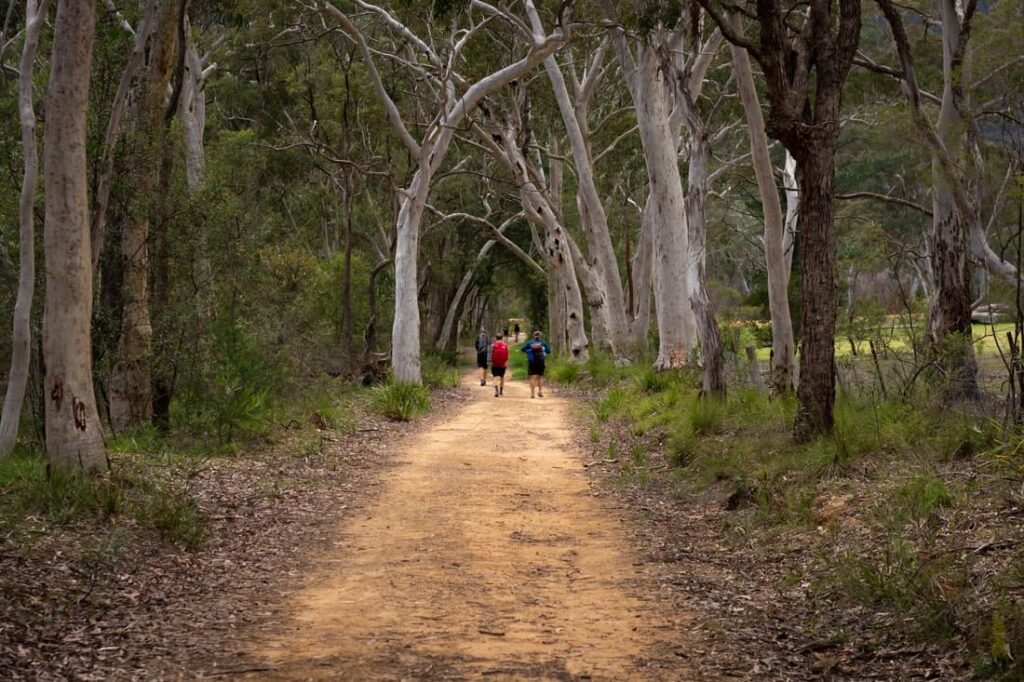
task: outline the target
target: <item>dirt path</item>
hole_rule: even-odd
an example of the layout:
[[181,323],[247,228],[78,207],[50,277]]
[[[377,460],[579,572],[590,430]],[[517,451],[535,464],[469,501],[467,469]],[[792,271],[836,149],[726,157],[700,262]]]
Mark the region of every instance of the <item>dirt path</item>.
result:
[[316,562],[318,570],[293,598],[291,629],[254,645],[253,655],[267,665],[260,677],[359,679],[698,679],[684,670],[665,667],[666,648],[658,641],[679,638],[680,614],[668,618],[653,593],[645,591],[643,567],[631,556],[622,511],[610,509],[589,487],[580,459],[570,452],[566,401],[554,396],[531,400],[526,382],[509,382],[501,399],[494,398],[491,386],[480,388],[474,374],[463,379],[475,397],[449,419],[417,435],[403,452],[376,502],[340,528],[334,549]]

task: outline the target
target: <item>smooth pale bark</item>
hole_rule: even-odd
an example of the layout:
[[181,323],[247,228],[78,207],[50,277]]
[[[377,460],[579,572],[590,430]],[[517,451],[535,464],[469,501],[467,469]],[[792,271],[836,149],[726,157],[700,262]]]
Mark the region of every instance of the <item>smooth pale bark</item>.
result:
[[24,171],[19,204],[19,273],[18,288],[13,315],[12,353],[10,370],[0,423],[0,457],[7,455],[15,448],[23,401],[28,380],[31,355],[31,311],[35,279],[34,211],[39,165],[36,137],[36,117],[33,99],[33,74],[41,27],[46,21],[50,0],[26,0],[26,25],[19,74],[19,112],[22,141]]
[[785,272],[788,284],[792,271],[792,265],[798,231],[799,211],[799,187],[796,175],[796,161],[788,149],[785,152],[785,158],[782,176],[786,199],[786,209],[783,238],[783,250],[785,261]]
[[59,0],[56,16],[53,57],[46,106],[46,124],[44,137],[46,302],[43,319],[43,342],[46,449],[51,467],[61,470],[99,471],[109,468],[92,380],[91,322],[93,293],[87,183],[86,136],[93,41],[95,30],[95,4],[73,0]]
[[652,231],[654,296],[659,335],[659,348],[655,366],[658,370],[685,366],[689,361],[691,351],[696,345],[693,311],[689,304],[689,242],[685,216],[685,203],[675,149],[674,138],[669,121],[671,111],[667,89],[661,77],[657,55],[652,47],[644,47],[637,63],[636,76],[636,112],[650,185],[651,200],[648,205],[653,227]]
[[704,126],[688,91],[683,90],[680,94],[679,99],[688,133],[687,147],[688,157],[687,193],[685,199],[690,253],[691,257],[690,265],[695,281],[690,296],[700,342],[702,367],[702,396],[723,399],[726,394],[726,385],[722,344],[717,322],[706,284],[706,203],[709,190],[708,165],[711,151]]
[[[612,243],[606,212],[598,194],[593,169],[593,161],[582,126],[586,116],[586,102],[581,102],[582,111],[578,112],[573,105],[563,72],[553,56],[543,61],[566,131],[577,177],[579,211],[590,257],[589,261],[577,259],[578,263],[587,263],[593,272],[588,288],[587,299],[592,311],[592,325],[602,326],[601,335],[608,348],[616,358],[624,357],[623,340],[627,339],[628,329],[624,296],[617,258]],[[533,31],[542,36],[543,28],[536,10],[528,2],[527,9]],[[596,332],[591,340],[597,343]]]
[[129,214],[122,235],[123,277],[121,291],[123,302],[120,332],[115,361],[110,380],[110,420],[114,429],[119,431],[150,422],[153,415],[153,405],[150,366],[153,330],[150,314],[149,286],[150,270],[148,245],[152,208],[158,185],[165,130],[164,119],[165,103],[177,41],[177,3],[172,0],[162,0],[155,17],[146,67],[135,117],[138,151],[133,160],[134,179]]
[[[763,239],[768,287],[768,296],[772,330],[771,387],[776,393],[788,393],[794,389],[795,345],[788,294],[790,263],[786,257],[785,242],[786,227],[783,221],[782,207],[774,176],[763,114],[756,90],[749,56],[744,48],[730,45],[736,85],[745,114],[751,151],[751,158],[762,206],[764,229]],[[742,33],[740,18],[734,14],[730,19],[737,33]]]
[[[418,297],[418,251],[421,222],[429,194],[432,177],[443,161],[455,133],[467,116],[489,95],[530,72],[562,46],[565,38],[559,28],[554,34],[534,39],[526,56],[466,86],[464,94],[456,96],[453,83],[447,78],[438,85],[447,97],[435,119],[427,128],[421,144],[414,139],[405,124],[397,107],[384,86],[376,66],[373,54],[362,33],[346,15],[329,2],[321,2],[324,11],[339,21],[342,30],[360,47],[372,86],[385,108],[390,122],[418,166],[410,184],[403,193],[396,226],[395,279],[395,311],[392,335],[392,370],[394,380],[399,383],[421,383],[420,352],[420,321]],[[408,39],[415,38],[411,31],[378,7],[374,9],[377,14],[385,17],[389,24]],[[460,38],[460,47],[480,25]],[[419,40],[420,49],[429,49]]]
[[211,65],[205,65],[191,36],[190,26],[186,29],[185,60],[185,70],[177,115],[182,122],[185,153],[186,182],[189,189],[194,192],[202,188],[205,170],[205,149],[204,144],[206,121],[206,104],[205,81],[215,67]]
[[516,137],[510,130],[499,136],[505,161],[518,188],[521,202],[526,217],[541,231],[545,256],[550,269],[557,270],[566,301],[566,316],[567,342],[570,360],[576,362],[585,362],[589,357],[589,342],[584,328],[582,298],[572,255],[565,231],[544,194],[537,186],[529,174],[527,161],[516,143]]

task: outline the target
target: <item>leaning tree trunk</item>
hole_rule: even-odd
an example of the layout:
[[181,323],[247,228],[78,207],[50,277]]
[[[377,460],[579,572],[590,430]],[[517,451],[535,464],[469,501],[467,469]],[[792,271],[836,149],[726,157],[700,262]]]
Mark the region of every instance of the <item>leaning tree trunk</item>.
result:
[[642,216],[641,232],[635,256],[631,267],[633,299],[630,312],[630,342],[641,355],[647,351],[648,338],[652,309],[652,286],[653,268],[652,255],[653,227],[651,223],[652,214],[648,205]]
[[573,257],[563,228],[546,198],[527,173],[527,162],[516,142],[515,135],[510,131],[505,131],[504,135],[496,136],[500,140],[505,161],[519,190],[521,202],[525,215],[542,233],[545,258],[551,269],[557,271],[566,300],[566,322],[569,356],[572,362],[585,362],[589,357],[589,341],[585,332],[583,318],[583,304]]
[[47,118],[44,137],[46,302],[43,319],[43,341],[46,446],[51,467],[66,470],[98,471],[109,467],[93,387],[91,334],[92,292],[91,245],[87,190],[86,132],[95,20],[95,3],[75,0],[59,0],[56,18],[52,64],[46,104]]
[[31,311],[35,279],[34,211],[38,173],[38,154],[36,140],[36,117],[33,102],[33,74],[41,27],[45,22],[51,0],[26,0],[26,27],[19,76],[19,110],[22,138],[24,172],[19,205],[19,257],[20,263],[18,289],[14,311],[11,366],[0,424],[0,458],[8,454],[15,448],[22,406],[29,375],[31,355]]
[[[777,393],[790,393],[794,386],[795,344],[788,295],[789,263],[785,253],[785,228],[780,198],[774,177],[763,115],[756,90],[749,56],[745,48],[730,45],[737,87],[746,118],[753,166],[762,206],[764,227],[763,239],[768,285],[768,296],[772,330],[771,387]],[[739,32],[742,28],[738,15],[733,15],[732,22]]]
[[[548,57],[544,63],[566,131],[576,170],[578,185],[578,202],[581,220],[591,259],[589,265],[593,273],[588,289],[587,297],[592,309],[592,326],[603,327],[601,336],[614,356],[623,357],[623,351],[619,346],[627,336],[627,322],[623,290],[616,257],[612,243],[606,213],[600,199],[593,173],[593,163],[561,69],[554,57]],[[529,11],[534,30],[541,31],[540,22],[536,11]]]
[[[835,352],[834,341],[836,325],[838,281],[834,209],[835,157],[837,122],[830,125],[820,125],[808,132],[807,146],[796,154],[801,197],[800,268],[803,306],[799,385],[797,390],[798,406],[794,429],[795,438],[801,442],[832,431],[834,423],[835,383]],[[838,104],[833,108],[838,115]]]
[[153,203],[156,199],[165,130],[164,113],[176,45],[177,3],[165,0],[157,10],[141,97],[138,103],[136,122],[138,152],[135,156],[131,206],[122,237],[123,278],[122,283],[123,306],[116,358],[110,381],[110,417],[113,428],[119,431],[149,422],[153,414],[153,405],[150,367],[153,331],[149,308],[149,285],[150,269],[148,243]]

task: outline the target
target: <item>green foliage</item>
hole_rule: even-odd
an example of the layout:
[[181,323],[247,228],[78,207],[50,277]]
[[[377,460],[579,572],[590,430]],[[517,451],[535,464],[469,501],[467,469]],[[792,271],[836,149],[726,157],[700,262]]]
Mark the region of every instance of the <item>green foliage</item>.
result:
[[271,392],[283,384],[282,368],[271,360],[266,351],[257,345],[251,334],[238,324],[218,323],[211,331],[213,364],[209,372],[199,376],[196,381],[185,387],[175,403],[173,413],[179,424],[196,431],[213,431],[222,443],[230,442],[241,434],[258,434],[265,431],[270,410],[268,398]]
[[153,475],[154,470],[127,460],[110,475],[99,476],[49,470],[43,453],[23,451],[0,461],[0,519],[6,527],[17,530],[33,519],[60,526],[90,522],[116,525],[121,518],[128,516],[135,518],[142,527],[155,530],[163,540],[194,550],[201,546],[205,537],[205,519],[191,496],[174,484]]
[[420,385],[401,383],[391,383],[373,388],[373,408],[382,415],[397,421],[409,421],[429,409],[429,394],[426,388]]
[[968,616],[970,576],[949,558],[919,555],[910,543],[894,536],[879,559],[849,556],[839,564],[836,577],[840,589],[849,597],[867,607],[884,609],[897,615],[915,637],[924,641],[946,641],[956,633]]
[[594,403],[594,411],[596,419],[602,422],[607,421],[618,414],[621,410],[628,397],[626,390],[620,387],[614,387]]
[[436,387],[457,388],[460,383],[460,374],[457,368],[445,357],[440,354],[428,353],[423,357],[421,365],[421,374],[424,384],[429,387]]

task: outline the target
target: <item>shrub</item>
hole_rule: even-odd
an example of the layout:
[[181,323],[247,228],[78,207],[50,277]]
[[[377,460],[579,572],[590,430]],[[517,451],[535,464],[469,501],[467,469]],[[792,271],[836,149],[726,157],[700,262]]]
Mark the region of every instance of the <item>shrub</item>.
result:
[[575,384],[580,377],[583,367],[578,363],[568,362],[560,359],[556,359],[549,363],[548,373],[553,381],[564,384]]
[[429,353],[422,359],[421,374],[424,384],[429,387],[458,387],[460,383],[460,375],[458,370],[446,355],[439,353]]
[[418,415],[425,412],[429,409],[429,394],[426,388],[420,385],[403,383],[391,383],[374,388],[373,394],[373,406],[376,411],[391,419],[399,421],[409,421]]
[[182,493],[173,493],[158,489],[144,499],[136,510],[135,516],[140,523],[155,529],[165,541],[180,544],[191,550],[201,547],[205,539],[205,519],[194,501],[188,496]]

